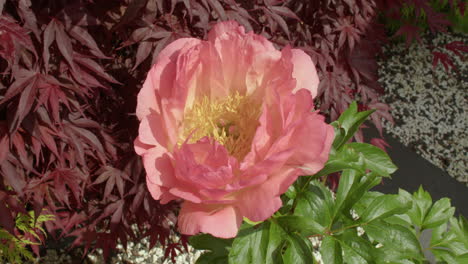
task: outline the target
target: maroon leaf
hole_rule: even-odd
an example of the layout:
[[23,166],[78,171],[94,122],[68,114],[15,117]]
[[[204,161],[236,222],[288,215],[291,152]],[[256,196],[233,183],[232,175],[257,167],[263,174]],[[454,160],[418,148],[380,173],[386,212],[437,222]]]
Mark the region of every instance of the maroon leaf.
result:
[[96,57],[105,59],[109,59],[111,57],[108,57],[102,53],[93,37],[88,33],[88,31],[79,26],[73,26],[69,31],[70,35],[81,43],[89,48],[91,53],[96,56]]
[[441,52],[434,51],[432,52],[433,56],[433,60],[432,65],[433,65],[433,69],[435,69],[439,62],[442,63],[442,64],[447,72],[448,72],[449,68],[449,65],[452,69],[456,69],[456,68],[451,58],[446,54]]
[[40,31],[37,25],[37,21],[36,16],[33,11],[32,13],[31,6],[32,5],[31,0],[20,0],[19,3],[19,11],[21,15],[22,19],[24,19],[25,23],[25,27],[33,32],[36,37],[36,39],[40,41]]
[[4,179],[8,185],[12,187],[14,191],[15,191],[20,194],[23,194],[23,190],[26,185],[25,181],[21,174],[17,173],[16,167],[8,161],[4,161],[4,162],[0,164],[1,171],[0,172],[4,177]]
[[40,126],[39,124],[38,128],[40,132],[42,142],[56,155],[56,157],[60,158],[55,141],[52,135],[53,135],[53,132],[48,128],[44,126]]
[[152,28],[148,26],[144,26],[146,27],[137,28],[139,29],[134,30],[129,39],[123,42],[121,46],[121,47],[125,47],[139,42],[145,39],[145,37],[149,35],[149,34],[152,30]]
[[463,56],[462,52],[464,53],[468,52],[468,46],[463,43],[464,42],[458,41],[454,41],[445,45],[445,47],[446,49],[451,51],[457,55],[458,56],[463,58]]
[[208,4],[212,7],[211,8],[215,10],[215,11],[218,15],[221,20],[227,20],[227,17],[223,7],[222,6],[219,2],[220,1],[214,0],[207,0]]
[[5,160],[10,150],[9,149],[9,140],[7,134],[0,134],[0,164]]
[[136,60],[134,67],[133,66],[132,70],[135,70],[141,62],[142,62],[151,54],[151,50],[153,46],[153,43],[148,41],[142,41],[137,49]]
[[270,18],[274,20],[281,28],[286,34],[288,37],[289,39],[290,37],[289,29],[287,24],[283,18],[277,14],[265,8],[263,8],[263,9],[268,16],[268,18]]
[[124,205],[124,201],[122,200],[121,199],[118,203],[118,207],[117,208],[113,214],[111,218],[111,231],[114,231],[119,223],[121,222],[123,210]]
[[376,81],[378,77],[377,75],[378,65],[376,59],[376,50],[373,48],[371,43],[367,41],[363,41],[351,52],[349,52],[348,59],[348,63],[350,64],[352,71],[356,71],[362,76],[366,78],[371,81]]
[[71,40],[67,34],[66,33],[64,27],[62,23],[58,21],[55,21],[55,26],[56,34],[55,36],[57,45],[62,55],[65,59],[73,71],[76,71],[75,66],[73,59],[73,49]]
[[70,207],[69,197],[69,193],[66,188],[67,187],[70,189],[71,193],[74,197],[79,207],[81,203],[82,187],[81,189],[80,185],[85,178],[85,176],[75,169],[56,169],[47,175],[44,180],[49,180],[49,179],[53,180],[54,190],[58,200]]
[[138,211],[137,210],[141,205],[144,197],[147,192],[146,186],[144,184],[140,184],[137,189],[135,196],[132,202],[131,209],[134,212]]
[[14,231],[15,225],[14,220],[11,214],[11,212],[6,206],[3,200],[0,200],[0,226],[1,226],[11,234],[13,235],[15,234]]
[[31,108],[36,97],[38,75],[36,74],[30,79],[27,85],[21,93],[19,101],[13,120],[10,124],[10,133],[13,133],[19,126]]
[[382,149],[382,150],[387,151],[386,149],[391,147],[384,139],[378,138],[372,138],[370,141],[370,143]]
[[97,63],[94,60],[87,58],[80,54],[75,53],[74,59],[80,64],[87,68],[100,77],[112,83],[121,84],[111,76],[105,72],[105,70]]
[[351,23],[350,18],[341,18],[336,22],[336,29],[335,31],[339,33],[338,47],[341,48],[345,42],[346,41],[350,50],[354,50],[355,43],[359,42],[360,38],[360,31]]
[[3,32],[0,35],[0,46],[4,47],[0,51],[0,55],[4,57],[9,60],[13,58],[16,54],[16,45],[19,44],[31,52],[37,57],[36,50],[35,52],[34,46],[30,38],[28,30],[25,29],[18,25],[16,21],[10,17],[3,14],[0,18],[0,32]]
[[119,29],[121,27],[127,24],[133,20],[139,15],[139,11],[144,7],[145,7],[148,0],[132,0],[126,9],[124,14],[118,23],[113,26],[111,30],[111,31],[115,31]]
[[422,43],[422,41],[420,37],[420,34],[421,28],[417,26],[409,24],[404,24],[395,34],[395,36],[404,36],[406,39],[406,46],[409,47],[413,41],[413,40],[417,40],[419,42],[417,43]]
[[430,11],[427,15],[427,22],[429,27],[432,32],[445,32],[447,31],[447,27],[451,25],[450,21],[446,19],[446,15],[441,13]]
[[301,21],[301,19],[292,11],[287,7],[283,6],[272,6],[268,8],[275,13],[280,15],[295,19],[299,21]]
[[55,38],[55,34],[56,28],[55,21],[53,18],[46,27],[43,34],[43,57],[44,65],[46,73],[49,71],[49,63],[50,55],[49,48],[50,46],[53,42]]
[[25,87],[27,87],[31,82],[34,77],[35,79],[36,72],[31,71],[23,69],[21,69],[15,73],[15,82],[11,84],[11,85],[7,90],[6,94],[5,94],[3,99],[0,101],[0,105],[4,103],[23,91]]

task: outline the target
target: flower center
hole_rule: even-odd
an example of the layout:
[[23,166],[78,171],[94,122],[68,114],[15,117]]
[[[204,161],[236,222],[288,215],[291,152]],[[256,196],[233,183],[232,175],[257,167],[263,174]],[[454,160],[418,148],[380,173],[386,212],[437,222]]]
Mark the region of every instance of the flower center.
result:
[[259,119],[261,112],[261,104],[255,101],[248,96],[243,96],[237,92],[227,97],[213,101],[206,96],[197,101],[193,104],[192,108],[185,112],[183,124],[184,124],[183,134],[179,140],[179,144],[183,143],[190,136],[189,143],[193,143],[206,136],[211,137],[225,147],[231,155],[235,157],[240,161],[247,155],[251,148],[251,144],[257,128],[259,124]]

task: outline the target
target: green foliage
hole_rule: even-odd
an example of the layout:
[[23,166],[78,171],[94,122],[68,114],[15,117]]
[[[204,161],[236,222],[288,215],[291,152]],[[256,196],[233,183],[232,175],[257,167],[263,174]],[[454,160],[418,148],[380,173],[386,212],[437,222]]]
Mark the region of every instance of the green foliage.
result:
[[[425,263],[427,255],[433,254],[438,261],[449,263],[466,263],[468,248],[468,221],[464,218],[457,219],[453,217],[454,209],[446,197],[434,203],[429,194],[421,188],[413,194],[400,190],[398,194],[383,194],[369,190],[381,182],[382,177],[387,177],[397,169],[385,152],[371,145],[360,143],[347,143],[359,126],[371,112],[357,112],[357,105],[353,104],[334,124],[337,132],[330,158],[323,170],[314,175],[301,177],[294,183],[282,197],[283,206],[272,218],[260,223],[244,223],[235,239],[224,240],[204,234],[192,237],[189,242],[197,249],[207,250],[196,263],[267,263],[271,264],[290,263],[316,263],[316,256],[320,255],[324,263]],[[326,175],[333,172],[341,172],[341,178],[335,194],[323,184]],[[432,230],[430,245],[420,245],[420,235],[427,230]]]
[[[409,24],[417,26],[425,31],[429,28],[429,20],[431,20],[433,15],[427,15],[425,6],[416,6],[412,3],[403,2],[398,18],[387,17],[383,18],[386,28],[393,34],[405,24]],[[463,33],[468,33],[468,15],[466,11],[462,16],[460,7],[464,4],[467,5],[461,0],[431,0],[427,1],[428,7],[427,9],[431,9],[431,12],[435,12],[435,14],[443,14],[450,23],[450,27],[454,32]],[[437,20],[433,22],[441,22]],[[420,2],[425,4],[425,2]]]
[[[466,3],[461,0],[452,0],[454,6],[457,7],[452,8],[450,4],[449,0],[431,0],[430,3],[431,7],[433,7],[435,11],[440,12],[446,14],[448,18],[451,23],[451,27],[453,31],[461,33],[468,33],[468,14],[466,11]],[[460,6],[465,4],[465,10],[464,14],[461,14]]]
[[45,215],[40,215],[35,219],[34,211],[30,211],[29,214],[18,214],[15,220],[15,226],[18,233],[14,236],[4,229],[0,228],[0,262],[17,263],[21,263],[25,260],[35,260],[32,254],[27,247],[29,245],[39,245],[41,240],[41,235],[45,235],[46,233],[42,226],[44,222],[53,220],[54,216],[49,214]]

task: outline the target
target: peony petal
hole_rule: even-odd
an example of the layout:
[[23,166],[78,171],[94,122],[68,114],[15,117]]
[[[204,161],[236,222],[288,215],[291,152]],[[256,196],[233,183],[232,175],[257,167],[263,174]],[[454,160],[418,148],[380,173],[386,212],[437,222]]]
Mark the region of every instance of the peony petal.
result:
[[324,121],[324,117],[316,113],[308,113],[307,117],[304,120],[303,125],[296,130],[290,144],[298,147],[295,153],[288,162],[288,164],[307,167],[306,174],[314,174],[323,168],[328,158],[334,136],[334,130],[332,126],[325,123]]
[[163,192],[160,185],[156,184],[152,181],[150,180],[148,176],[146,178],[147,187],[150,193],[153,198],[153,199],[158,200],[160,199]]
[[186,46],[192,46],[197,45],[202,41],[194,38],[181,38],[171,43],[161,51],[156,62],[149,72],[141,90],[140,91],[137,98],[138,102],[136,112],[138,119],[141,120],[152,112],[160,112],[159,106],[160,107],[158,96],[167,97],[171,94],[171,92],[175,78],[175,64],[176,58],[171,58],[177,56],[182,48]]
[[134,145],[135,151],[138,155],[142,155],[148,150],[154,146],[146,144],[145,144],[141,142],[141,141],[138,136],[134,141]]
[[314,99],[317,94],[319,80],[315,66],[310,56],[303,51],[298,49],[291,49],[292,57],[291,59],[294,65],[293,69],[293,76],[296,80],[296,87],[293,92],[295,92],[300,89],[304,88],[310,91]]
[[231,238],[236,236],[242,221],[242,216],[235,207],[231,206],[209,205],[196,204],[188,202],[184,202],[180,211],[178,221],[178,226],[181,233],[188,235],[194,235],[200,232],[208,233],[216,237],[225,238]]
[[144,144],[153,146],[157,145],[166,147],[168,142],[168,138],[167,133],[165,127],[165,123],[160,114],[151,114],[146,116],[141,120],[139,130],[139,141]]
[[[221,91],[225,90],[229,92],[237,91],[241,94],[253,94],[261,83],[264,77],[281,56],[281,52],[274,48],[272,43],[262,36],[250,32],[246,34],[243,27],[233,21],[219,23],[214,26],[208,35],[208,42],[213,45],[217,54],[220,55],[203,56],[204,59],[209,58],[220,58],[220,62],[210,63],[216,73],[220,73],[221,77],[214,78],[219,80],[223,80]],[[214,90],[215,86],[209,86],[212,92],[219,93],[219,89]]]
[[162,185],[160,186],[170,187],[174,185],[176,181],[174,174],[174,168],[171,162],[170,157],[166,154],[162,154],[166,151],[157,148],[153,148],[147,152],[143,156],[143,164],[145,168],[147,175],[147,180],[151,181],[153,184]]
[[185,200],[188,201],[195,203],[199,203],[203,201],[196,195],[192,192],[178,187],[174,187],[169,190],[170,193],[175,196]]
[[238,198],[239,203],[237,204],[243,216],[244,216],[253,221],[264,221],[276,212],[281,207],[282,203],[280,197],[297,178],[300,174],[302,170],[295,168],[291,168],[285,167],[274,174],[265,182],[255,187],[247,189],[244,193],[240,194]]

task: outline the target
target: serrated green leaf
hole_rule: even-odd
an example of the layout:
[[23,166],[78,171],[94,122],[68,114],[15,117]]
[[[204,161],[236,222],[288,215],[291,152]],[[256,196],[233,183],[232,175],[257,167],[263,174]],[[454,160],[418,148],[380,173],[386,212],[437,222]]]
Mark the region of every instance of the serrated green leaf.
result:
[[[371,173],[361,176],[356,172],[351,170],[343,171],[342,178],[340,181],[344,179],[343,177],[354,177],[353,182],[353,186],[348,190],[345,199],[344,197],[337,201],[339,206],[339,211],[343,212],[348,215],[350,209],[359,201],[360,201],[363,196],[369,192],[367,191],[381,182],[381,177],[379,177],[375,174]],[[338,211],[338,209],[336,209],[336,214]],[[353,174],[355,176],[349,176]],[[358,177],[358,179],[355,178]]]
[[441,244],[445,242],[449,242],[456,238],[456,235],[452,233],[448,233],[448,227],[447,223],[439,225],[431,230],[431,236],[430,245],[432,246]]
[[215,252],[220,251],[220,252],[225,250],[231,246],[233,239],[224,239],[218,238],[208,234],[200,234],[198,235],[192,236],[189,238],[189,242],[192,247],[196,249],[203,250],[210,250]]
[[362,155],[361,155],[351,148],[345,147],[340,150],[336,152],[330,154],[329,159],[322,170],[321,170],[314,176],[319,177],[348,169],[352,169],[357,171],[363,174],[365,173],[365,161]]
[[331,124],[335,127],[335,139],[332,146],[336,149],[338,149],[352,137],[361,125],[374,111],[373,110],[358,112],[357,102],[352,102],[347,110],[343,112],[339,118]]
[[412,223],[413,223],[420,227],[422,226],[426,215],[430,209],[432,205],[432,199],[428,192],[424,191],[421,186],[420,186],[417,192],[411,195],[407,192],[403,190],[400,190],[400,195],[408,197],[411,197],[413,201],[413,205],[411,209],[406,213],[411,219]]
[[309,218],[322,226],[327,227],[331,226],[332,222],[334,206],[334,201],[331,194],[330,190],[321,183],[316,181],[312,181],[309,186],[308,190],[298,194],[297,201],[297,205],[294,212],[295,215],[302,216]]
[[372,171],[380,176],[388,177],[394,172],[395,172],[397,168],[395,164],[391,160],[387,153],[381,149],[377,147],[370,144],[353,142],[345,145],[345,148],[350,148],[360,154],[364,159],[365,164],[365,168]]
[[368,192],[365,192],[361,199],[351,208],[356,211],[356,212],[359,216],[363,214],[364,211],[366,211],[370,204],[378,197],[384,195],[383,193],[371,191],[366,191]]
[[281,263],[279,259],[281,256],[281,248],[287,236],[281,228],[278,228],[276,224],[267,220],[261,224],[254,226],[244,224],[237,236],[234,240],[229,254],[229,263],[235,264],[240,263]]
[[208,234],[202,234],[198,235],[189,237],[189,242],[193,248],[201,250],[210,250],[206,252],[199,257],[196,262],[198,264],[206,264],[210,263],[221,264],[227,263],[228,257],[229,249],[232,243],[233,239],[223,239],[212,236]]
[[458,220],[456,218],[452,217],[450,220],[451,229],[450,232],[456,235],[456,240],[464,244],[464,245],[468,250],[468,223],[467,219],[463,216],[460,216]]
[[450,199],[446,198],[442,198],[433,204],[431,208],[427,214],[424,219],[424,221],[421,227],[423,229],[433,228],[447,222],[453,215],[455,211],[455,207],[451,207]]
[[378,258],[381,262],[392,261],[398,261],[406,259],[422,259],[423,257],[419,241],[411,230],[407,227],[396,224],[390,224],[381,220],[377,220],[363,227],[368,237],[373,241],[380,243],[382,246],[376,250]]
[[304,236],[309,236],[317,234],[323,234],[325,227],[316,222],[312,218],[308,217],[293,215],[289,215],[285,216],[281,216],[274,219],[283,229],[289,233],[295,232],[299,233]]
[[346,263],[354,264],[354,263],[358,264],[373,263],[373,256],[375,248],[370,244],[370,242],[357,235],[356,229],[347,229],[340,235],[336,237],[342,248],[344,254],[342,258],[346,260]]
[[323,263],[335,264],[339,264],[343,263],[342,249],[339,243],[336,239],[331,236],[325,236],[322,241],[320,249],[320,253],[323,261]]
[[[354,210],[357,202],[364,207],[368,206],[376,196],[381,195],[381,193],[377,195],[377,192],[372,192],[366,191],[372,186],[373,179],[369,179],[364,176],[364,181],[361,181],[363,175],[361,175],[357,172],[353,170],[345,170],[341,175],[338,188],[336,194],[335,204],[334,211],[334,216],[338,215],[341,210],[345,215],[349,215],[349,208],[353,207]],[[368,200],[372,195],[372,199],[365,203],[362,199]],[[355,210],[361,213],[365,210]],[[370,181],[366,181],[367,178]]]
[[[438,261],[444,261],[451,264],[454,263],[454,264],[457,263],[456,260],[456,256],[450,249],[446,248],[434,248],[436,249],[431,249],[431,251],[434,255]],[[462,264],[466,264],[464,263],[459,263]]]
[[397,214],[401,214],[409,210],[412,205],[412,201],[404,198],[403,196],[395,195],[382,195],[375,198],[374,200],[360,216],[362,222],[369,222],[374,221],[377,219],[385,218]]
[[308,264],[313,263],[312,249],[311,242],[306,238],[294,233],[290,233],[288,237],[288,243],[286,251],[283,256],[283,260],[285,264]]

